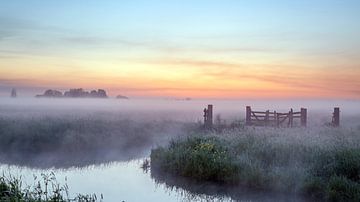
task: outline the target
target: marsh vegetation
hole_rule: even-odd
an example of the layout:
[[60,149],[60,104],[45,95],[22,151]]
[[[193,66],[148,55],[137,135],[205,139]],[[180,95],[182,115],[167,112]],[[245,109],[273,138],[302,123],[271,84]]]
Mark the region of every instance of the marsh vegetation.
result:
[[55,174],[52,172],[48,174],[43,174],[39,177],[34,175],[34,181],[32,185],[25,185],[21,177],[16,177],[11,175],[7,175],[3,174],[0,178],[0,201],[17,202],[67,202],[71,201],[78,202],[91,202],[102,201],[103,197],[102,195],[98,198],[96,194],[77,194],[74,198],[70,198],[69,193],[69,188],[67,184],[60,184],[57,180]]
[[197,135],[174,140],[166,147],[161,147],[151,150],[151,169],[194,179],[198,181],[212,181],[217,183],[243,187],[248,187],[256,190],[289,193],[304,196],[318,200],[337,201],[358,201],[360,197],[360,130],[324,128],[318,129],[292,129],[248,128]]

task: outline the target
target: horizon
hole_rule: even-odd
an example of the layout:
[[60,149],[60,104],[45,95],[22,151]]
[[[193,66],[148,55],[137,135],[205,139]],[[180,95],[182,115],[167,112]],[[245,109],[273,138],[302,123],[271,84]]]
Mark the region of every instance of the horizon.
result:
[[71,88],[96,89],[105,89],[111,98],[120,94],[132,98],[174,98],[211,99],[281,99],[360,100],[360,26],[358,25],[360,2],[356,1],[277,1],[260,1],[242,2],[230,0],[224,1],[153,1],[149,2],[140,0],[128,2],[108,1],[26,1],[14,0],[1,3],[0,12],[0,97],[9,97],[12,88],[16,88],[20,97],[31,97],[42,93],[47,89],[59,90],[63,92]]

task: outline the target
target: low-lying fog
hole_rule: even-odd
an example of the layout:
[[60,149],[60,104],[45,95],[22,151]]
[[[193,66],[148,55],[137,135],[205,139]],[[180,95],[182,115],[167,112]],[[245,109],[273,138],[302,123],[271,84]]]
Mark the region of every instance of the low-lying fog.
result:
[[129,99],[131,100],[109,98],[107,99],[95,99],[79,98],[77,99],[65,98],[0,98],[0,116],[9,115],[41,115],[55,115],[58,113],[74,115],[84,113],[94,113],[99,114],[107,112],[118,114],[126,114],[130,118],[149,119],[153,120],[166,119],[185,121],[198,121],[202,120],[203,108],[209,104],[214,104],[214,114],[221,114],[222,118],[229,119],[227,118],[243,119],[245,114],[245,106],[250,106],[255,110],[267,110],[281,112],[287,112],[292,108],[296,111],[303,107],[308,109],[309,119],[313,118],[312,115],[321,115],[330,119],[334,107],[340,107],[343,117],[360,115],[360,101],[354,100],[200,100],[191,100],[187,101],[183,100],[167,99]]
[[[200,128],[203,121],[203,110],[209,103],[214,105],[214,119],[218,115],[228,124],[238,120],[243,123],[245,116],[245,106],[251,106],[255,111],[275,110],[279,112],[287,112],[292,108],[298,112],[302,106],[308,109],[308,131],[314,131],[319,128],[326,127],[326,124],[331,122],[334,107],[341,107],[340,123],[342,128],[360,130],[360,101],[328,100],[271,100],[267,101],[255,100],[168,100],[132,99],[128,100],[118,99],[112,99],[30,98],[0,98],[0,167],[3,171],[8,166],[18,174],[31,175],[30,171],[40,173],[54,168],[59,175],[73,176],[72,183],[76,191],[91,191],[104,193],[111,201],[117,199],[119,190],[128,187],[136,187],[144,190],[144,193],[150,192],[157,187],[150,179],[149,174],[141,174],[138,163],[131,161],[130,166],[116,163],[137,159],[147,158],[152,148],[162,145],[166,145],[170,140],[195,133]],[[103,181],[103,189],[97,186],[92,189],[82,190],[89,179],[84,179],[81,173],[83,168],[87,168],[89,176],[95,176],[93,182],[99,179],[93,174],[100,172],[103,177],[108,176],[108,181]],[[154,195],[154,200],[164,197],[163,201],[178,200],[167,196],[166,188]],[[139,184],[128,185],[122,180],[111,181],[110,179],[120,179],[129,175],[134,180],[138,180]],[[134,200],[139,194],[127,191],[120,192],[130,200]],[[267,199],[269,195],[258,198],[258,193],[254,193],[251,199]],[[288,131],[302,132],[302,128]],[[116,187],[116,190],[109,190],[105,187]],[[21,168],[34,169],[23,172]],[[211,188],[218,194],[217,188]],[[126,173],[118,172],[126,169]],[[109,165],[105,169],[102,165]],[[205,196],[212,195],[206,192]],[[143,198],[149,197],[146,193]],[[238,197],[244,199],[242,195]],[[226,191],[225,196],[229,195]]]
[[275,110],[279,112],[288,112],[292,107],[296,112],[302,107],[308,108],[308,128],[314,128],[322,127],[331,122],[333,107],[340,107],[341,113],[341,127],[358,129],[360,117],[360,101],[341,101],[331,100],[327,101],[295,100],[272,100],[268,101],[252,100],[168,100],[133,99],[129,100],[115,99],[87,99],[81,98],[77,99],[45,98],[0,98],[0,160],[5,163],[38,167],[60,167],[83,166],[100,163],[139,158],[148,156],[151,148],[168,143],[171,139],[194,132],[201,124],[203,120],[203,109],[209,104],[214,104],[214,118],[218,115],[227,123],[244,120],[246,106],[251,106],[253,110]]

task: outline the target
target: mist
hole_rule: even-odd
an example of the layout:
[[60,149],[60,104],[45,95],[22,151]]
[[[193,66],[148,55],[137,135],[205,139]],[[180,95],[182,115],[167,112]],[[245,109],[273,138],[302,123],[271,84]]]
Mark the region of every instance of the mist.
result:
[[279,112],[287,112],[291,107],[295,110],[304,107],[308,109],[308,128],[325,127],[331,120],[333,107],[341,107],[341,127],[348,128],[359,128],[360,106],[359,101],[333,100],[192,100],[188,101],[167,99],[133,99],[129,100],[111,99],[89,99],[83,98],[75,99],[67,98],[63,99],[45,98],[0,98],[0,132],[1,140],[0,158],[3,163],[13,163],[41,167],[59,167],[84,166],[98,163],[132,159],[148,156],[151,148],[166,144],[172,139],[192,133],[202,126],[203,118],[203,108],[209,104],[214,104],[214,114],[227,123],[244,120],[245,106],[249,106],[257,110],[275,110]]
[[[0,98],[0,164],[38,169],[42,170],[57,169],[71,170],[76,169],[100,165],[111,165],[117,162],[127,162],[138,159],[147,159],[152,149],[160,147],[165,147],[173,140],[185,139],[190,136],[198,135],[203,136],[213,135],[224,138],[237,140],[252,136],[260,142],[269,140],[271,146],[282,142],[283,145],[300,143],[310,147],[335,147],[345,140],[350,145],[357,144],[346,139],[348,135],[351,140],[357,139],[354,131],[360,131],[360,102],[352,100],[185,100],[163,99],[132,99],[126,100],[109,98],[105,99],[75,98]],[[287,112],[292,108],[296,111],[303,107],[308,109],[308,128],[297,127],[293,128],[266,128],[232,129],[228,131],[217,131],[215,125],[215,131],[207,134],[203,130],[203,109],[211,103],[214,107],[214,117],[219,117],[222,123],[229,125],[234,122],[245,123],[245,107],[250,106],[257,111],[272,110],[279,112]],[[174,186],[190,195],[205,195],[216,198],[221,193],[221,197],[229,197],[237,199],[258,199],[259,194],[265,199],[271,198],[275,200],[286,196],[269,193],[265,194],[251,190],[238,192],[236,187],[209,185],[213,191],[206,192],[203,188],[206,184],[189,182],[172,177],[167,177],[151,172],[151,176],[156,183],[163,183],[172,190]],[[329,127],[334,107],[340,107],[341,113],[341,121],[340,128],[335,130]]]

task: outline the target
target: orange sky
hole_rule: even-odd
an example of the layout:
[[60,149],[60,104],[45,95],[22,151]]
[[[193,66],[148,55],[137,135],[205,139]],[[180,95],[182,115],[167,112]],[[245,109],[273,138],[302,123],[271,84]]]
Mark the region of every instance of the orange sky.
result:
[[69,59],[63,62],[62,58],[50,57],[39,57],[35,56],[19,58],[8,58],[0,61],[0,70],[1,80],[20,86],[27,86],[63,89],[78,87],[89,89],[105,88],[110,95],[124,94],[129,96],[142,97],[183,97],[206,98],[337,98],[359,98],[360,69],[349,65],[344,68],[339,65],[329,65],[323,68],[321,64],[308,65],[304,64],[276,63],[258,63],[248,60],[244,63],[238,62],[227,62],[216,60],[170,59],[117,61],[94,59],[90,61],[83,59]]
[[50,2],[38,1],[27,3],[14,0],[4,3],[0,9],[0,95],[8,96],[12,87],[29,96],[41,93],[48,88],[63,90],[71,88],[98,89],[106,89],[111,96],[121,94],[132,97],[255,98],[323,98],[360,99],[360,30],[358,24],[360,4],[355,1],[347,2],[289,1],[287,5],[277,2],[204,1],[154,2],[150,6],[144,2],[95,1],[90,3],[68,1]]

